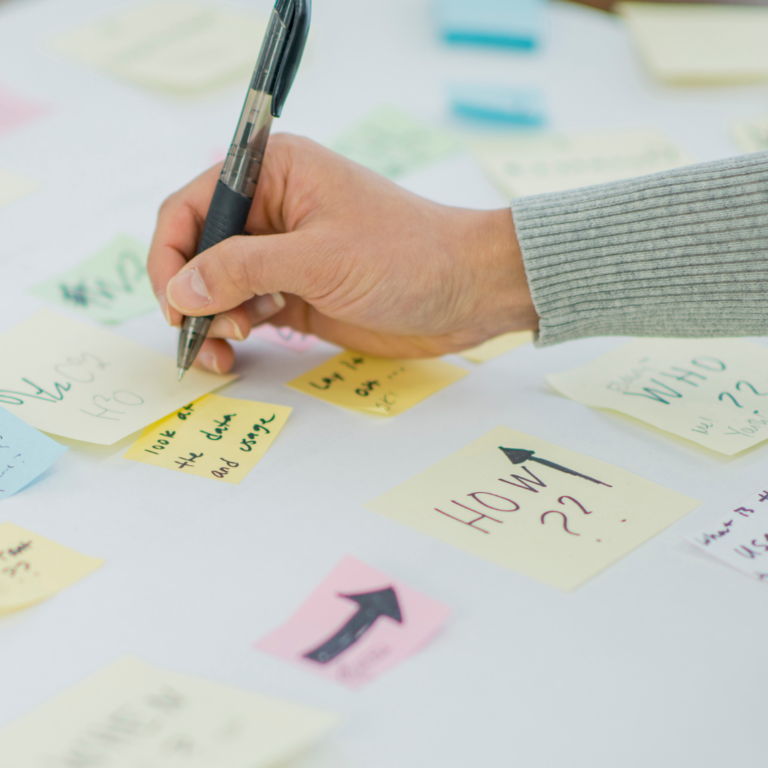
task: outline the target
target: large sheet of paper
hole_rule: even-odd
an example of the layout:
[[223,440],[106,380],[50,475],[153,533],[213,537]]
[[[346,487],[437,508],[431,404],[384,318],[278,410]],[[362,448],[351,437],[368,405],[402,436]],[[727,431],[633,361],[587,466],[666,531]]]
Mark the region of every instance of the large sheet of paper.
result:
[[39,186],[38,183],[30,179],[0,168],[0,206],[8,204],[37,190]]
[[54,698],[0,733],[0,751],[4,768],[28,768],[89,766],[111,768],[268,768],[309,748],[336,724],[335,715],[217,683],[154,667],[128,655]]
[[768,150],[768,116],[764,116],[756,117],[737,121],[731,124],[731,128],[730,133],[737,146],[743,151],[748,153],[757,152]]
[[699,502],[615,466],[506,427],[499,427],[365,505],[369,509],[473,554],[567,592],[574,589],[696,507]]
[[689,164],[693,159],[664,133],[653,129],[636,129],[577,133],[525,138],[487,140],[473,144],[474,154],[489,177],[506,196],[513,197],[559,191],[620,180],[667,170]]
[[643,60],[652,75],[661,82],[678,85],[716,85],[755,82],[768,80],[768,8],[731,5],[622,2],[615,7],[625,20]]
[[191,368],[181,383],[177,381],[176,361],[122,337],[81,323],[48,310],[41,310],[0,337],[0,405],[32,426],[43,431],[82,441],[110,445],[234,379],[234,375],[221,376]]
[[550,384],[567,397],[590,406],[615,410],[726,455],[733,455],[768,439],[768,382],[768,350],[744,340],[726,339],[689,340],[685,339],[644,339],[631,342],[575,370],[546,376]]
[[53,40],[55,50],[76,60],[107,71],[119,77],[147,87],[182,93],[190,93],[211,88],[239,77],[245,77],[253,70],[259,46],[266,29],[266,20],[233,8],[168,0],[128,7]]

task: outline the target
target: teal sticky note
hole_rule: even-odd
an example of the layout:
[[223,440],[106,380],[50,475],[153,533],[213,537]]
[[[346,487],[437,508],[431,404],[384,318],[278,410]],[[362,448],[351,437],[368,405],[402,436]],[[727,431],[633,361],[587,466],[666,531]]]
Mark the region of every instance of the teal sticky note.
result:
[[52,465],[67,449],[4,409],[0,406],[0,501],[9,497],[26,486]]
[[518,88],[504,85],[484,84],[458,84],[451,87],[449,93],[452,112],[458,116],[469,119],[525,127],[542,127],[546,122],[546,113],[543,95],[540,91],[530,88]]
[[119,324],[158,308],[146,268],[147,247],[133,238],[125,235],[118,235],[95,254],[78,265],[43,281],[30,289],[32,294],[49,302],[75,310],[96,320],[108,324]]
[[514,49],[531,50],[539,44],[542,34],[544,19],[544,0],[439,0],[438,10],[438,21],[440,33],[444,40],[450,43],[508,47]]

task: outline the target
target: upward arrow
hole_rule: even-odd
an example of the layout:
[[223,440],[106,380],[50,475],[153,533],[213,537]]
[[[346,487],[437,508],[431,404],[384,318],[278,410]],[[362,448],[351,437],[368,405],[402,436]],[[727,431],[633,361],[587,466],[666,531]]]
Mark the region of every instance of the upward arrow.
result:
[[397,596],[392,587],[367,593],[357,594],[341,594],[337,596],[357,602],[360,608],[351,619],[335,634],[322,644],[310,652],[303,654],[305,658],[324,664],[329,662],[356,642],[370,629],[379,617],[385,616],[401,624],[402,618]]
[[499,446],[499,448],[514,466],[529,460],[568,474],[588,480],[594,483],[603,485],[609,487],[613,487],[608,484],[544,459],[535,456],[535,451],[523,449],[516,449],[506,448]]

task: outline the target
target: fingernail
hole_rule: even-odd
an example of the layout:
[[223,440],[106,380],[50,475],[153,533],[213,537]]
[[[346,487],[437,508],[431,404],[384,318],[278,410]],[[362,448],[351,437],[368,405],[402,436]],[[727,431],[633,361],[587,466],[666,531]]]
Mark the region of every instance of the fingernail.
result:
[[169,283],[166,290],[166,296],[171,305],[181,312],[199,310],[210,303],[211,299],[201,275],[197,269],[191,269],[182,272],[175,276]]
[[238,324],[230,317],[226,315],[222,315],[216,317],[213,321],[209,330],[209,335],[221,338],[229,338],[241,341],[245,339]]
[[259,296],[254,299],[253,306],[254,314],[257,319],[267,317],[275,313],[285,307],[286,302],[282,294],[278,292],[276,293]]
[[215,373],[220,374],[221,372],[219,368],[217,359],[214,353],[207,351],[199,354],[197,359],[202,366]]
[[157,292],[157,299],[162,312],[168,324],[171,325],[171,320],[170,313],[168,305],[167,300],[163,292]]

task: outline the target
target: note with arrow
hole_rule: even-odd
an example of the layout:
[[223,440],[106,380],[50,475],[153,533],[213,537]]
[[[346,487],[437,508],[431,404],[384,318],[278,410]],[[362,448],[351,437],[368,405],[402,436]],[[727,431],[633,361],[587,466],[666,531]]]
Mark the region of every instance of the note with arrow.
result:
[[450,611],[447,607],[348,555],[332,571],[288,622],[258,642],[256,647],[351,688],[357,688],[372,680],[414,653],[431,640],[448,618]]
[[615,466],[547,442],[539,438],[500,426],[429,468],[368,503],[370,509],[473,554],[568,592],[574,589],[696,507],[699,502]]

